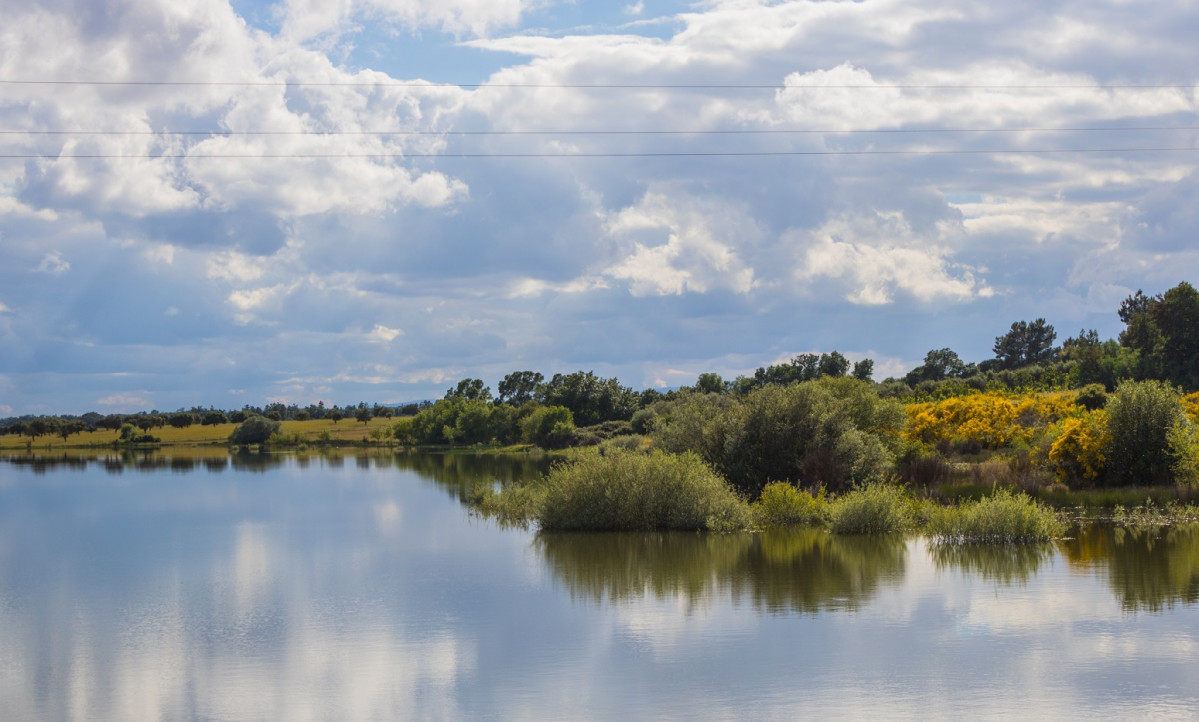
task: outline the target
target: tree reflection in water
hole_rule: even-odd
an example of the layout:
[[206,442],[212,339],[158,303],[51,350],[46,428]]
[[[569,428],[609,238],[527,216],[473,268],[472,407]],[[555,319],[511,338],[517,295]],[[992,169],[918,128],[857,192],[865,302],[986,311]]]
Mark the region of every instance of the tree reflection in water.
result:
[[1104,575],[1125,610],[1156,612],[1172,608],[1178,603],[1192,605],[1199,601],[1199,524],[1132,529],[1118,528],[1096,524],[1080,528],[1072,538],[1059,543],[1058,547],[1072,567],[1082,570],[1094,570]]

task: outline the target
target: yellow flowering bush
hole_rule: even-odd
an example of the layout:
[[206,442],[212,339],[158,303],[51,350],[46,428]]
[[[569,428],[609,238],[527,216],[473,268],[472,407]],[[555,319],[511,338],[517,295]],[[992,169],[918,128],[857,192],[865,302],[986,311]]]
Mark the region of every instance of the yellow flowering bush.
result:
[[1181,403],[1186,414],[1192,421],[1199,423],[1199,392],[1194,392],[1183,397]]
[[1048,458],[1050,465],[1054,468],[1058,480],[1064,483],[1077,479],[1092,481],[1098,477],[1106,460],[1103,449],[1111,440],[1107,428],[1107,413],[1101,409],[1088,412],[1084,415],[1062,419],[1056,426],[1057,435],[1049,449]]
[[927,443],[959,440],[976,442],[987,448],[1001,448],[1018,440],[1029,441],[1037,427],[1043,427],[1080,411],[1065,394],[1027,394],[1014,396],[997,392],[987,392],[937,401],[907,405],[906,409],[908,420],[907,437]]

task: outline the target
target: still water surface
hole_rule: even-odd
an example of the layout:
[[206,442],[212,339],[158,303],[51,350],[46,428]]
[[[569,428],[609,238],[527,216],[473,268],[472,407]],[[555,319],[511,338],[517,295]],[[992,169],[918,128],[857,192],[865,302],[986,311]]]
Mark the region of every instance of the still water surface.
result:
[[0,720],[734,719],[865,718],[1196,719],[1199,709],[1199,529],[1134,533],[1092,527],[1051,546],[938,549],[919,538],[844,538],[820,532],[718,536],[687,534],[539,535],[472,518],[460,500],[472,484],[509,480],[538,471],[538,462],[476,456],[243,456],[200,459],[0,460]]

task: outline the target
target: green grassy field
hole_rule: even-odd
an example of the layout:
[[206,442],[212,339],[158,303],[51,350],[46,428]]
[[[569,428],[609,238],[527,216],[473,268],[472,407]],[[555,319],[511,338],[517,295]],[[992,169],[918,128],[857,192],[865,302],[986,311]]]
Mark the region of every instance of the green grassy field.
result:
[[[282,421],[281,433],[289,435],[298,434],[312,441],[316,440],[327,431],[333,442],[360,442],[364,437],[369,439],[371,431],[377,429],[389,429],[395,419],[376,418],[365,424],[351,419],[343,419],[336,424],[328,419],[301,421]],[[30,443],[34,449],[57,448],[74,448],[111,445],[118,437],[118,431],[99,430],[70,435],[65,441],[61,436],[42,436],[32,440],[30,436],[0,435],[0,449],[16,450],[25,449]],[[160,439],[163,445],[181,446],[214,445],[225,444],[236,424],[229,423],[207,426],[196,424],[186,428],[163,427],[150,430],[150,434]]]

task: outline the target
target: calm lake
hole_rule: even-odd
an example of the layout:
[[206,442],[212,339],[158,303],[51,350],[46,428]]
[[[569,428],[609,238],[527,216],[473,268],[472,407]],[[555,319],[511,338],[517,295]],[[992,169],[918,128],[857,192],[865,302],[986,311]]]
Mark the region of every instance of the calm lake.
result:
[[742,719],[1197,718],[1199,705],[1199,528],[1133,532],[1089,527],[1054,545],[936,549],[920,538],[847,538],[816,531],[718,536],[687,534],[540,535],[473,518],[460,500],[472,484],[501,482],[539,471],[539,462],[471,455],[113,457],[93,459],[0,459],[0,720]]

